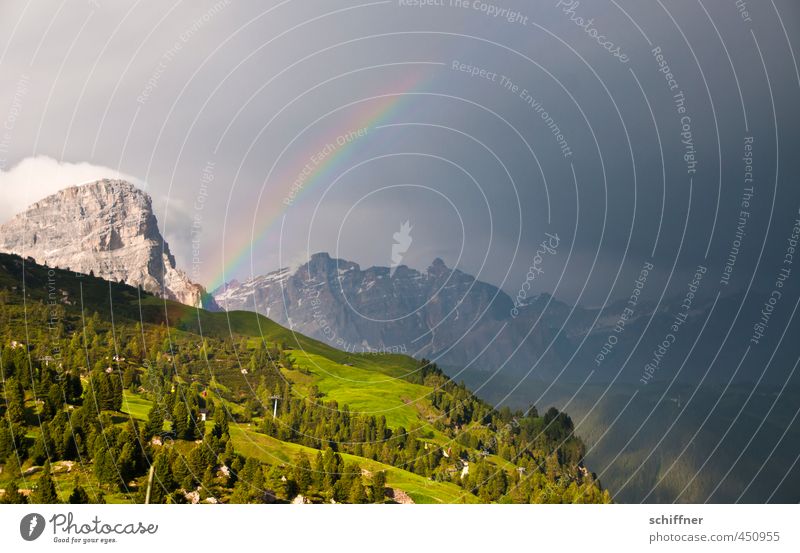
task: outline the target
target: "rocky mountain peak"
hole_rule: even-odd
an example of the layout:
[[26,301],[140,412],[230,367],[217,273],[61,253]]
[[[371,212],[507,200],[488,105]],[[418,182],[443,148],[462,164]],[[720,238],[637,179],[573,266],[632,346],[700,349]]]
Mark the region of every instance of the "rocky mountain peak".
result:
[[320,279],[324,280],[337,277],[339,274],[353,270],[359,271],[360,268],[358,264],[345,260],[332,258],[328,252],[319,252],[311,255],[308,262],[300,267],[296,274],[303,275],[310,280]]
[[91,272],[100,277],[141,287],[147,291],[185,304],[213,308],[217,306],[200,285],[191,282],[185,273],[177,269],[174,257],[159,230],[150,196],[129,182],[117,179],[102,179],[95,182],[69,187],[38,201],[0,227],[0,251],[33,257],[37,262],[83,273]]
[[[214,295],[219,304],[227,310],[254,310],[294,329],[343,350],[363,352],[385,351],[410,353],[417,356],[443,356],[440,361],[463,366],[471,361],[476,366],[499,366],[525,337],[529,327],[508,325],[512,301],[504,292],[461,271],[448,268],[442,259],[435,259],[427,270],[421,271],[403,265],[392,268],[376,266],[363,269],[356,263],[320,253],[312,255],[308,262],[293,272],[286,269],[251,279]],[[531,341],[524,349],[540,347]],[[495,347],[489,351],[484,346],[491,341]]]
[[441,258],[437,257],[433,261],[427,270],[428,274],[432,276],[437,277],[448,274],[450,270],[445,263]]

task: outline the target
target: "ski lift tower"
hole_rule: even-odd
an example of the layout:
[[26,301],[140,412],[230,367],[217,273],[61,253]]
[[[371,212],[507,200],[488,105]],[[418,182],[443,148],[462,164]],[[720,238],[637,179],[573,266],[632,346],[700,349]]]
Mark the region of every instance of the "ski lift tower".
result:
[[277,395],[273,395],[268,398],[274,401],[273,412],[273,419],[277,419],[277,409],[278,401],[281,397]]

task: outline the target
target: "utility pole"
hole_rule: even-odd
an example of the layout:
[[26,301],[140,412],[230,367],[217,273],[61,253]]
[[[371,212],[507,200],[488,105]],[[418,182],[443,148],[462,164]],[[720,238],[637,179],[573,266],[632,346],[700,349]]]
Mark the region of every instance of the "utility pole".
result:
[[150,466],[148,478],[148,484],[146,493],[145,504],[149,504],[150,502],[151,491],[154,473],[154,464],[151,464]]

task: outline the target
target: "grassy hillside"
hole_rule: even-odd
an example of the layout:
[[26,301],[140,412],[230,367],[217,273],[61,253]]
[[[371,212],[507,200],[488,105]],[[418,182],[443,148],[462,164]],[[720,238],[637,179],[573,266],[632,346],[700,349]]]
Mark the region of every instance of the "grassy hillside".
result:
[[[417,503],[445,503],[476,502],[474,496],[464,493],[463,489],[453,484],[429,481],[427,478],[374,461],[343,453],[345,461],[356,463],[368,471],[386,471],[386,485],[404,490]],[[283,464],[290,465],[299,453],[303,452],[310,456],[316,454],[316,450],[297,444],[281,441],[253,430],[251,425],[237,425],[230,428],[235,450],[248,457],[258,458],[266,464]],[[136,394],[125,392],[122,411],[143,422],[147,422],[147,414],[152,406],[151,402]]]
[[289,371],[284,369],[283,374],[295,384],[295,388],[303,395],[308,395],[308,385],[316,385],[321,393],[340,404],[347,404],[352,410],[367,414],[384,415],[389,426],[393,428],[401,426],[409,428],[425,418],[426,414],[435,416],[428,397],[432,392],[431,388],[389,376],[377,370],[339,363],[329,358],[306,351],[299,351],[293,354],[295,365],[302,370]]

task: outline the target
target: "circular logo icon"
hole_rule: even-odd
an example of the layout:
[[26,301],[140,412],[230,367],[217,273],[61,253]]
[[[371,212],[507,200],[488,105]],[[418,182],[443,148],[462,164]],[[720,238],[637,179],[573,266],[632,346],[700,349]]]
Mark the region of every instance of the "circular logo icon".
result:
[[34,512],[23,517],[20,523],[20,533],[22,538],[27,541],[33,541],[40,537],[45,528],[45,518],[40,514]]

